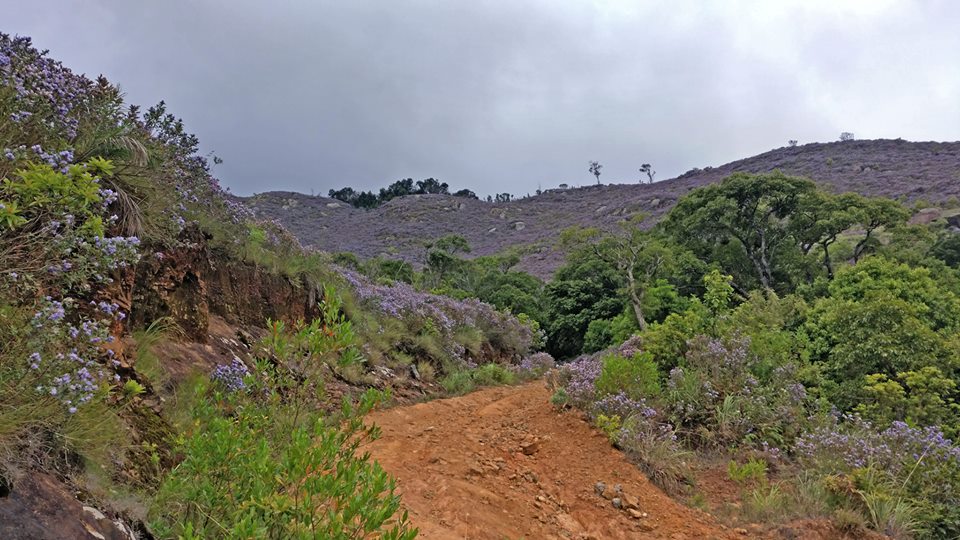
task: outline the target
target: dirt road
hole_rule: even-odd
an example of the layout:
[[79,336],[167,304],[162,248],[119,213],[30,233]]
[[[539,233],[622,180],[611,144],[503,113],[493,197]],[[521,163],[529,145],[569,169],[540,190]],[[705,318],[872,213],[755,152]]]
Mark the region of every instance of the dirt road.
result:
[[[550,404],[547,388],[540,381],[521,386],[492,388],[461,397],[384,410],[370,416],[384,430],[382,438],[368,446],[374,458],[398,480],[405,508],[424,539],[587,539],[666,538],[671,540],[737,537],[706,514],[676,502],[650,484],[644,475],[575,412],[558,413]],[[637,499],[639,520],[595,493],[595,483],[621,484],[624,493]]]

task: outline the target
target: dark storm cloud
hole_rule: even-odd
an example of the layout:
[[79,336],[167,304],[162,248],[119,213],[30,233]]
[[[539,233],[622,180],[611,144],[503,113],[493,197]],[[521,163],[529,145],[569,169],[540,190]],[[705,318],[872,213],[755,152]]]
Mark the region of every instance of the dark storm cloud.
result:
[[955,2],[838,1],[768,2],[378,1],[255,1],[5,0],[2,31],[30,36],[78,72],[103,73],[122,86],[131,102],[148,105],[163,99],[225,162],[215,172],[238,194],[280,189],[322,193],[346,185],[375,188],[402,177],[433,177],[483,193],[506,191],[521,194],[563,183],[590,184],[587,161],[595,158],[604,164],[602,180],[633,182],[641,163],[652,162],[660,178],[758,153],[798,138],[801,142],[832,140],[842,131],[854,131],[859,138],[956,139],[960,118],[960,73],[954,62],[960,50],[960,8]]

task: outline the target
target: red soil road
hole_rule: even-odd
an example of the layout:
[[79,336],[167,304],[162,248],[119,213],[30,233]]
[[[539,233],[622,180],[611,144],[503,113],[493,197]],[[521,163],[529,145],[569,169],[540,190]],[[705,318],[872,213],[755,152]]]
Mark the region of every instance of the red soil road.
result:
[[[672,540],[710,538],[743,538],[717,523],[710,515],[678,503],[650,483],[642,473],[575,412],[557,412],[549,402],[549,393],[541,381],[520,386],[491,388],[460,397],[395,408],[373,413],[369,418],[383,429],[383,437],[367,446],[373,457],[397,479],[405,508],[424,539],[591,539],[663,538]],[[599,480],[610,486],[621,484],[624,492],[637,498],[647,517],[635,519],[596,494],[593,487]],[[537,442],[524,452],[521,445]]]

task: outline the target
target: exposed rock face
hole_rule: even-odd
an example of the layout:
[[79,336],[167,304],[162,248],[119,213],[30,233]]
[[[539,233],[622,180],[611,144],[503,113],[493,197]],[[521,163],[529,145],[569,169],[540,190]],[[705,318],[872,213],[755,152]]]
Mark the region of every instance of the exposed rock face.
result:
[[163,252],[161,256],[145,258],[138,266],[131,283],[131,320],[134,325],[144,326],[161,317],[171,316],[193,341],[204,343],[207,339],[211,315],[217,315],[232,324],[261,326],[267,318],[289,321],[308,319],[317,314],[318,286],[303,279],[293,279],[269,273],[254,265],[234,261],[211,252],[206,238],[197,228],[188,228],[180,235],[183,246]]
[[29,473],[12,482],[7,496],[0,497],[0,538],[7,540],[59,540],[70,539],[135,540],[139,537],[122,519],[110,516],[93,507],[83,505],[57,480],[45,474]]
[[[135,349],[125,331],[129,328],[142,328],[162,317],[171,317],[183,332],[182,338],[166,340],[154,348],[171,380],[182,380],[195,370],[208,370],[239,355],[246,356],[268,319],[291,321],[318,317],[319,284],[309,283],[307,279],[279,276],[254,265],[237,261],[210,249],[207,238],[197,227],[189,227],[181,234],[177,247],[164,250],[158,257],[147,247],[140,263],[98,294],[103,299],[115,302],[130,315],[111,330],[118,339],[111,346],[119,363],[116,372],[125,379],[140,380],[148,389],[119,414],[126,428],[125,451],[116,455],[119,479],[128,485],[151,486],[158,482],[152,467],[142,466],[150,463],[149,447],[158,454],[164,466],[173,466],[168,445],[172,438],[172,429],[159,413],[162,401],[161,389],[149,387],[149,382],[138,377]],[[136,534],[109,509],[82,504],[67,480],[26,469],[11,481],[0,476],[0,539],[87,539],[120,540],[150,537]]]

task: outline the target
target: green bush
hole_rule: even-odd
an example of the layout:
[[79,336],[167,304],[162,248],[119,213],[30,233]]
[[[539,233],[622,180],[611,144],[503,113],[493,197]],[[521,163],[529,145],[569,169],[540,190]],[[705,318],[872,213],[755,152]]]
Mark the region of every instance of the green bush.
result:
[[766,484],[767,480],[767,463],[762,460],[753,458],[743,464],[739,464],[731,460],[728,465],[728,476],[731,480],[740,485],[753,484]]
[[500,364],[490,363],[481,366],[472,372],[472,376],[475,383],[480,386],[489,386],[514,384],[516,380],[515,374]]
[[289,432],[276,432],[271,409],[248,403],[231,416],[221,413],[215,397],[205,402],[198,411],[197,427],[185,440],[180,449],[185,457],[160,486],[151,513],[151,528],[161,538],[268,538],[341,539],[355,538],[412,539],[418,533],[408,525],[406,512],[395,518],[401,506],[394,482],[369,456],[358,451],[362,443],[377,435],[377,428],[365,426],[361,417],[381,399],[374,392],[367,392],[356,409],[345,404],[340,422],[329,424],[318,418],[308,427],[298,427]]
[[456,371],[445,376],[440,382],[441,385],[448,394],[457,395],[462,395],[470,392],[476,387],[472,374],[468,371]]
[[657,369],[649,354],[641,353],[629,358],[614,354],[608,355],[601,359],[602,369],[594,384],[598,397],[617,394],[622,392],[632,399],[638,400],[659,395],[660,391],[659,380],[660,376]]

